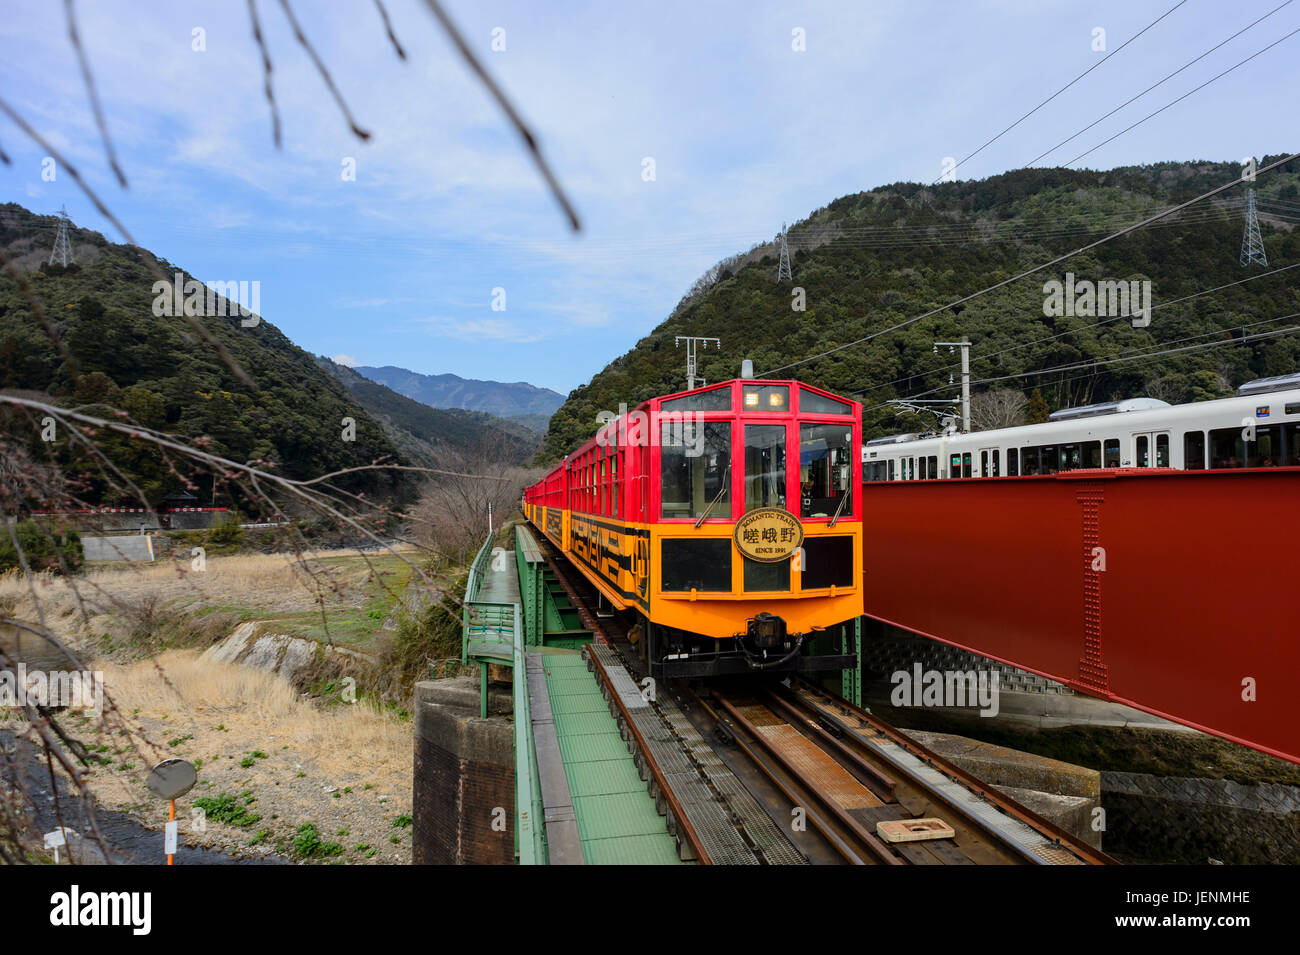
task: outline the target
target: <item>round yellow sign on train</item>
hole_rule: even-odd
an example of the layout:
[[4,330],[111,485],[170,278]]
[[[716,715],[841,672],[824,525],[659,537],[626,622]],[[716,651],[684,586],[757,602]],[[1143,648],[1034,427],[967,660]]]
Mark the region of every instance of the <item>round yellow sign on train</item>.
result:
[[747,512],[735,525],[734,538],[737,549],[747,558],[762,562],[777,562],[787,559],[801,546],[804,535],[802,525],[796,516],[783,508],[767,507]]

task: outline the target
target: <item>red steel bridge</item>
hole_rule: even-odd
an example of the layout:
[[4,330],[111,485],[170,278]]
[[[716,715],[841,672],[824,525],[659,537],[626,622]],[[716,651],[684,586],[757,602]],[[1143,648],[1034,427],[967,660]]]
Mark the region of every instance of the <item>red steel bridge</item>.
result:
[[1031,477],[864,483],[864,596],[867,616],[1056,680],[1085,694],[1121,703],[1300,763],[1300,721],[1295,702],[1300,668],[1300,467],[1205,472],[1162,469],[1086,470]]

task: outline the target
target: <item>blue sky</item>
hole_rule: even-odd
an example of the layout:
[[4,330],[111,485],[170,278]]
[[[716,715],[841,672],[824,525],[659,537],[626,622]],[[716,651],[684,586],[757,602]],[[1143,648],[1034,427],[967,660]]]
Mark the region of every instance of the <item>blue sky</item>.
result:
[[[260,66],[244,2],[88,0],[79,3],[81,31],[130,189],[121,191],[107,169],[59,3],[0,0],[0,93],[70,158],[143,245],[204,279],[260,281],[263,315],[308,351],[371,364],[532,383],[568,393],[661,322],[696,278],[720,258],[746,249],[839,196],[900,180],[935,180],[945,156],[963,157],[1105,54],[1091,49],[1099,26],[1111,51],[1176,2],[1012,0],[869,3],[516,3],[447,1],[452,16],[531,126],[584,221],[575,237],[500,111],[466,69],[420,0],[386,0],[408,61],[396,59],[371,0],[296,1],[294,9],[371,143],[355,140],[276,2],[259,3],[284,133],[283,151],[273,148]],[[1081,164],[1094,168],[1175,159],[1231,160],[1294,149],[1296,36],[1093,154]],[[1282,2],[1188,0],[1169,17],[957,171],[960,178],[981,178],[1019,166]],[[1300,26],[1300,2],[1282,10],[1039,164],[1064,161]],[[15,161],[0,170],[0,198],[48,214],[65,204],[76,222],[122,241],[66,176],[41,180],[42,151],[0,115],[0,145]],[[347,157],[356,159],[356,181],[340,176]],[[491,309],[496,288],[505,289],[505,311]],[[497,27],[504,29],[505,51],[490,49]],[[655,181],[642,178],[644,158],[654,158]],[[205,51],[192,50],[195,28],[204,30]],[[792,50],[795,29],[803,30],[805,50]],[[722,342],[740,363],[743,343]]]

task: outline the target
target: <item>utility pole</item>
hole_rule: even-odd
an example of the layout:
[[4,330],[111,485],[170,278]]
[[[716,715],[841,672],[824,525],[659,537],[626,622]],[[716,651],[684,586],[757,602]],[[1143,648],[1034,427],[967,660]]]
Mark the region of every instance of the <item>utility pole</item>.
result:
[[1256,205],[1256,194],[1254,189],[1249,189],[1247,193],[1246,220],[1240,256],[1240,265],[1245,268],[1253,261],[1262,266],[1267,266],[1267,261],[1258,222],[1258,217]]
[[60,212],[61,219],[59,223],[55,243],[48,264],[53,265],[58,258],[62,266],[66,268],[69,262],[73,258],[68,229],[70,220],[66,211],[66,206],[62,206]]
[[793,280],[786,235],[787,231],[787,225],[783,223],[782,231],[779,235],[780,248],[779,253],[778,281],[785,279]]
[[937,354],[938,347],[945,346],[949,348],[950,352],[955,348],[961,347],[961,373],[962,377],[961,398],[962,432],[967,434],[970,430],[970,375],[969,358],[970,342],[967,336],[963,336],[961,342],[934,342],[934,350]]
[[[708,342],[714,342],[720,350],[720,339],[711,337],[689,336],[675,336],[675,346],[680,347],[681,342],[685,341],[687,345],[687,390],[692,390],[696,387],[697,367],[697,345],[707,348]],[[708,383],[701,379],[699,383],[701,386]]]

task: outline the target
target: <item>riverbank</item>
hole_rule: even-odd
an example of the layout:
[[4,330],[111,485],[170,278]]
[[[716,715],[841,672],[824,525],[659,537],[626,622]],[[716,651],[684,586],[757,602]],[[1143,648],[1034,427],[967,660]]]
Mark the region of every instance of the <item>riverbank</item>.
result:
[[[410,565],[394,557],[333,552],[297,559],[291,555],[214,557],[201,573],[173,565],[95,571],[73,581],[52,577],[37,589],[45,618],[89,669],[102,672],[109,705],[102,719],[64,711],[60,720],[88,749],[92,770],[88,784],[97,806],[161,836],[168,810],[143,785],[149,769],[163,758],[180,757],[195,763],[200,783],[176,804],[181,844],[237,859],[350,864],[409,864],[412,750],[410,719],[388,663],[399,640],[403,608],[428,605]],[[310,647],[312,641],[334,649],[318,651],[290,680],[270,670],[202,655],[204,651],[250,620]],[[17,619],[36,616],[27,587],[11,576],[0,581],[0,604]],[[0,724],[21,734],[23,723]]]

